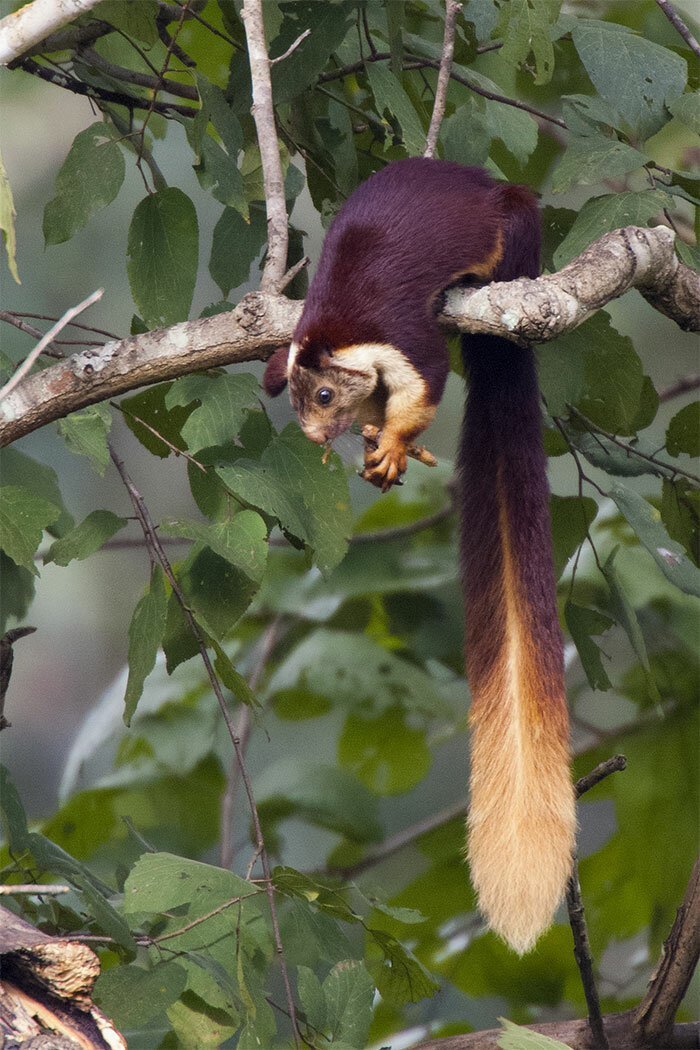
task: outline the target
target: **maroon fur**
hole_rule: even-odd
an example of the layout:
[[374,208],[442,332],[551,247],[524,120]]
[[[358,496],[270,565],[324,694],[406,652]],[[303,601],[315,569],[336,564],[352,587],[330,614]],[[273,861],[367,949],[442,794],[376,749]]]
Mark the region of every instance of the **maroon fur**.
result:
[[[533,353],[503,339],[486,336],[465,336],[462,340],[463,355],[469,375],[469,393],[460,454],[463,509],[461,550],[467,626],[466,647],[468,673],[473,691],[490,676],[505,642],[499,582],[503,579],[501,539],[498,528],[498,491],[494,479],[499,473],[522,600],[521,614],[536,642],[535,655],[540,686],[540,703],[550,708],[545,716],[552,722],[552,702],[560,705],[563,694],[562,640],[557,615],[545,456],[542,445],[540,401]],[[539,274],[539,218],[533,198],[523,187],[508,186],[501,189],[505,235],[504,256],[493,277],[499,281]],[[557,720],[559,732],[566,734],[566,720],[563,711]]]
[[481,263],[496,248],[502,223],[500,199],[504,189],[483,170],[440,161],[412,158],[392,163],[360,185],[343,206],[327,233],[316,276],[312,283],[294,337],[299,346],[328,351],[363,342],[385,342],[401,349],[427,382],[432,404],[440,401],[449,369],[445,339],[434,317],[433,297],[458,277]]
[[278,396],[284,389],[287,384],[287,364],[289,353],[289,347],[279,347],[268,360],[263,379],[263,387],[267,394],[272,397]]

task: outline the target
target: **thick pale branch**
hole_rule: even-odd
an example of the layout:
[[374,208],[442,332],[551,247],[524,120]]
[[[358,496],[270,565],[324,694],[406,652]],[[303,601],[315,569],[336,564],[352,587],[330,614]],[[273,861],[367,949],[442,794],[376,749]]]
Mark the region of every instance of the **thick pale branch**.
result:
[[29,377],[0,403],[0,445],[5,445],[42,426],[77,410],[135,388],[196,371],[227,364],[266,358],[274,348],[289,341],[303,304],[260,293],[254,293],[245,297],[234,311],[113,342],[72,356]]
[[[289,342],[304,304],[260,292],[247,295],[234,311],[115,342],[77,354],[26,378],[0,405],[0,445],[6,445],[48,423],[87,406],[135,388],[202,369],[268,357],[272,349]],[[700,330],[700,276],[677,260],[673,250],[674,233],[664,226],[653,229],[631,227],[605,235],[557,274],[490,285],[474,290],[454,289],[445,294],[440,321],[453,330],[499,334],[521,344],[547,341],[578,326],[592,313],[631,287],[637,287],[650,303],[686,330]]]
[[262,0],[244,0],[241,15],[245,27],[250,66],[253,101],[252,113],[255,123],[261,159],[267,216],[268,238],[267,255],[260,288],[268,293],[278,291],[287,268],[288,228],[283,176],[278,144],[270,72],[270,63],[265,36]]
[[34,0],[0,20],[0,65],[6,65],[50,34],[96,6],[99,0]]
[[684,330],[700,331],[700,275],[683,264],[674,253],[675,234],[667,226],[652,228],[628,227],[604,235],[559,272],[533,280],[526,278],[491,284],[475,289],[453,289],[446,294],[441,320],[466,332],[500,335],[523,344],[547,341],[574,329],[600,308],[634,286],[658,310],[673,320]]

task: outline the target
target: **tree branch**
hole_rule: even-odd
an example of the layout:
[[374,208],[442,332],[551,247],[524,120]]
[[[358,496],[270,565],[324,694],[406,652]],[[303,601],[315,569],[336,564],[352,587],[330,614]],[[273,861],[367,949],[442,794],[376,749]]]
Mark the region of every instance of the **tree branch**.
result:
[[683,902],[678,910],[672,929],[664,944],[660,960],[643,999],[635,1013],[635,1027],[642,1042],[649,1046],[665,1046],[668,1034],[672,1029],[674,1017],[687,989],[700,957],[700,860],[696,860]]
[[99,0],[34,0],[0,20],[0,66],[6,65],[50,34],[95,7]]
[[461,9],[461,4],[453,0],[445,0],[446,11],[443,44],[432,116],[426,139],[426,144],[423,157],[434,158],[441,124],[444,117],[447,94],[452,66],[454,50],[454,40],[457,15]]
[[[245,296],[233,311],[136,336],[77,354],[28,377],[0,403],[0,445],[6,445],[48,423],[87,406],[135,388],[212,367],[267,358],[273,349],[290,341],[304,303],[258,292]],[[630,227],[604,235],[558,273],[537,278],[490,284],[477,289],[452,289],[445,294],[439,321],[452,330],[498,334],[521,344],[547,341],[578,326],[595,311],[631,287],[637,287],[650,303],[686,330],[700,330],[700,276],[678,260],[673,251],[674,233],[666,227],[646,228]]]
[[679,16],[668,0],[656,0],[657,4],[667,18],[697,57],[700,57],[700,44]]
[[261,158],[267,217],[268,239],[267,255],[261,282],[261,291],[274,292],[278,290],[286,271],[288,248],[288,219],[285,200],[284,183],[278,144],[270,74],[270,62],[265,38],[262,0],[244,0],[241,15],[245,27],[251,74],[253,102],[252,113],[255,123]]
[[[597,1050],[586,1019],[559,1021],[525,1026],[529,1030],[537,1032],[559,1041],[572,1050]],[[414,1050],[499,1050],[503,1029],[499,1028],[425,1041],[415,1046]],[[633,1012],[608,1015],[604,1018],[610,1050],[644,1050],[644,1044],[635,1040],[632,1029]],[[674,1025],[663,1044],[663,1050],[698,1050],[698,1025],[689,1023]],[[656,1044],[657,1050],[662,1049]],[[647,1044],[646,1050],[651,1050]]]

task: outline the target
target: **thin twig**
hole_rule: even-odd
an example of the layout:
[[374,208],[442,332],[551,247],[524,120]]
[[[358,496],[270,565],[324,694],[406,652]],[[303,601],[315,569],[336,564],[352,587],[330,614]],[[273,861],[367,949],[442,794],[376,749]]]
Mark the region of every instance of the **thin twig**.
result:
[[[19,330],[35,339],[41,340],[44,334],[39,329],[23,320],[11,312],[7,311],[0,311],[0,320],[4,321]],[[57,359],[62,359],[64,356],[62,352],[56,348],[56,344],[52,343],[41,352],[45,355]]]
[[[588,1009],[588,1020],[596,1046],[602,1050],[607,1050],[609,1043],[605,1032],[597,987],[593,970],[593,961],[585,918],[585,913],[579,879],[577,860],[574,856],[571,875],[567,884],[566,893],[567,908],[574,941],[574,954],[581,978]],[[576,783],[575,790],[577,798],[614,772],[624,770],[627,761],[623,755],[617,755],[600,764]]]
[[[234,858],[233,835],[233,817],[235,798],[238,790],[240,768],[236,760],[231,766],[227,780],[227,786],[221,801],[219,865],[224,868],[231,868]],[[248,683],[252,691],[256,691],[269,658],[279,639],[282,618],[276,615],[266,627],[259,644],[259,650],[254,667],[248,679]],[[241,751],[245,756],[252,727],[252,711],[248,705],[242,704],[237,729]]]
[[692,374],[682,377],[659,392],[659,401],[663,403],[683,394],[695,391],[696,389],[700,388],[700,374]]
[[311,33],[311,29],[308,28],[302,32],[284,53],[270,60],[270,66],[272,66],[283,61],[292,54]]
[[679,16],[668,0],[656,0],[657,4],[664,14],[697,57],[700,57],[700,44]]
[[80,59],[114,79],[130,84],[143,87],[156,93],[162,90],[166,92],[196,102],[200,101],[197,89],[193,86],[167,80],[161,75],[151,75],[123,67],[110,62],[93,49],[87,48],[80,52]]
[[63,316],[43,337],[8,381],[0,390],[0,401],[17,387],[24,377],[31,369],[38,358],[51,343],[56,335],[69,323],[72,318],[78,315],[101,298],[104,293],[104,289],[98,289],[76,306],[69,309]]
[[251,780],[245,762],[235,724],[210,658],[204,636],[187,602],[160,540],[157,530],[144,501],[127,472],[124,463],[110,444],[110,456],[127,490],[152,556],[158,560],[167,578],[189,628],[196,642],[213,691],[218,703],[235,752],[251,813],[257,853],[260,857],[268,900],[273,936],[294,1033],[295,1045],[299,1046],[300,1038],[294,1001],[281,938],[275,898],[275,892]]
[[[112,332],[72,320],[68,323],[67,327],[71,327],[104,336],[110,339],[119,340],[120,336]],[[11,311],[12,315],[18,318],[31,318],[35,320],[44,320],[54,322],[60,319],[53,315],[47,315],[29,312]]]
[[181,456],[202,472],[208,474],[208,468],[193,456],[183,449],[181,449],[171,442],[159,431],[140,417],[115,401],[108,402],[112,407],[131,419],[145,429],[162,442],[177,457]]
[[278,144],[270,74],[270,63],[265,36],[262,0],[244,0],[241,13],[247,37],[253,99],[252,114],[255,124],[260,151],[267,218],[268,241],[267,254],[260,286],[263,292],[276,292],[287,270],[288,239],[288,219],[285,200],[284,181]]
[[348,539],[351,546],[399,540],[429,529],[443,522],[454,514],[454,503],[450,501],[438,510],[413,522],[392,528],[374,530],[367,532],[354,534]]
[[443,44],[433,108],[430,124],[426,138],[426,143],[423,156],[432,159],[435,155],[440,128],[444,118],[447,94],[452,66],[454,50],[454,41],[457,15],[461,9],[461,4],[455,0],[445,0],[445,20]]
[[219,914],[234,905],[239,904],[244,900],[259,895],[263,890],[255,889],[249,893],[229,899],[207,913],[196,918],[178,929],[165,933],[150,939],[150,943],[155,944],[159,944],[166,940],[175,938],[186,933]]
[[151,110],[169,118],[174,113],[187,117],[197,116],[198,109],[175,102],[158,102],[137,96],[106,89],[88,84],[64,72],[48,68],[30,58],[24,58],[15,65],[24,71],[54,85],[91,99],[98,103],[103,102],[114,103],[125,107],[131,111],[135,109]]
[[[182,8],[174,30],[173,36],[168,38],[169,40],[161,68],[158,75],[159,84],[165,87],[166,83],[165,77],[176,45],[176,41],[185,20],[191,0],[186,0]],[[146,148],[146,131],[155,108],[160,87],[156,85],[148,108],[138,133],[140,140],[140,146],[137,151],[137,167],[142,174],[142,161],[144,152]]]
[[700,486],[700,476],[696,475],[681,468],[658,459],[654,456],[643,452],[621,440],[612,433],[598,426],[571,404],[567,404],[567,408],[575,417],[581,421],[590,432],[599,434],[624,451],[630,456],[634,456],[640,459],[671,471],[675,474],[686,478]]

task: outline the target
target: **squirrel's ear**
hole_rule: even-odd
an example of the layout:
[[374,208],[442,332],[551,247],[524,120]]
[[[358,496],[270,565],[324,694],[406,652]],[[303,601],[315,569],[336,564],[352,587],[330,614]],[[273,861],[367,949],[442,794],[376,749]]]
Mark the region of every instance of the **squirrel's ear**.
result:
[[300,367],[320,370],[330,366],[332,363],[332,356],[328,349],[320,346],[316,343],[310,343],[301,347],[297,353],[296,362]]
[[269,396],[274,397],[282,393],[287,384],[287,367],[289,351],[289,347],[285,346],[277,349],[268,360],[263,379],[263,388]]

